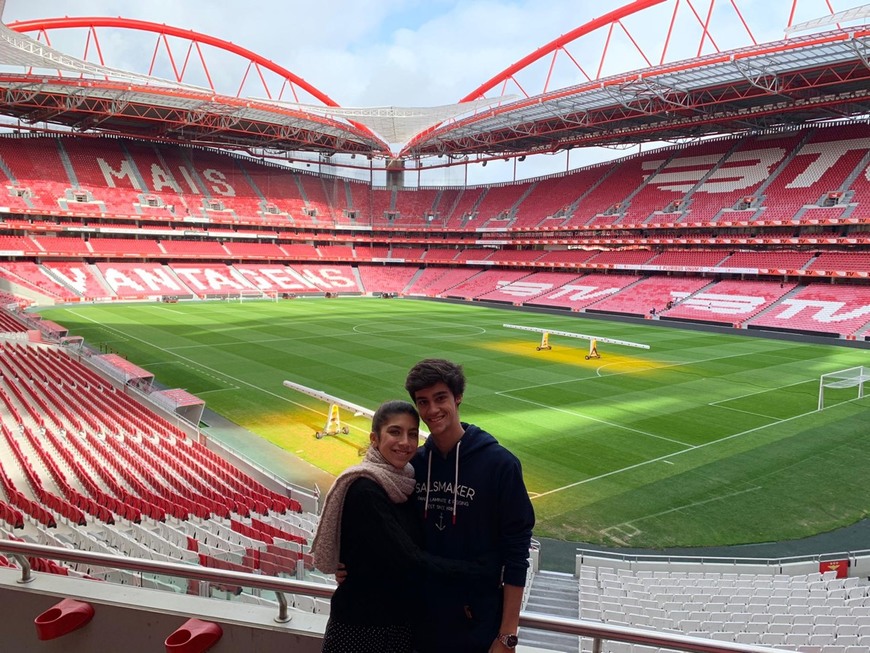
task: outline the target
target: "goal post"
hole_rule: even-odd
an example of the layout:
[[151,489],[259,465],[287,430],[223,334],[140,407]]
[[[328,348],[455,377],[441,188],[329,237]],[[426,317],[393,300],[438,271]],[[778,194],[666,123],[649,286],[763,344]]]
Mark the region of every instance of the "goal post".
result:
[[243,290],[238,294],[238,300],[241,304],[247,301],[267,301],[278,302],[281,293],[273,290],[265,291],[267,290],[251,290],[247,291]]
[[818,410],[824,409],[825,395],[825,389],[845,389],[857,387],[857,395],[855,398],[860,399],[864,397],[864,383],[870,380],[870,367],[862,366],[855,367],[828,373],[820,375],[820,379],[818,403]]

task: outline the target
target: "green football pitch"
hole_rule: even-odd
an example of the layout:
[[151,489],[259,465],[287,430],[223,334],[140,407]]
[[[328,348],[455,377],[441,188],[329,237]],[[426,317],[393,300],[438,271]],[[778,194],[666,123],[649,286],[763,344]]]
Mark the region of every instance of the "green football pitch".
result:
[[[327,404],[283,387],[287,379],[371,409],[386,399],[407,398],[402,386],[407,370],[422,357],[446,357],[463,364],[468,380],[461,418],[485,427],[520,458],[537,517],[536,536],[629,547],[713,546],[795,539],[849,525],[867,516],[870,499],[870,398],[858,399],[858,388],[826,389],[825,410],[817,410],[820,374],[870,364],[868,350],[674,328],[586,319],[572,314],[550,314],[409,299],[338,298],[279,301],[90,305],[42,310],[42,315],[63,325],[96,349],[118,352],[155,375],[160,385],[183,388],[207,401],[207,408],[333,474],[356,462],[369,434],[366,419],[342,413],[349,433],[317,439],[314,434],[327,424]],[[551,335],[552,350],[537,351],[540,334],[504,328],[507,323],[647,344],[649,350],[599,343],[600,359],[585,360],[587,341]]]

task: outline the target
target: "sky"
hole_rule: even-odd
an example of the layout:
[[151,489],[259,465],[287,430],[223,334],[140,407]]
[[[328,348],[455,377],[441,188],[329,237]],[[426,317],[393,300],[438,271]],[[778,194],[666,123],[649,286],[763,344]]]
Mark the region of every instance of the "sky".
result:
[[[453,104],[498,73],[564,33],[628,3],[623,0],[283,0],[151,0],[144,2],[97,0],[6,0],[3,22],[63,16],[122,16],[180,27],[221,38],[258,53],[294,73],[344,107],[400,106],[421,107]],[[504,90],[511,95],[541,93],[549,78],[551,88],[584,82],[578,64],[592,77],[600,66],[603,75],[637,70],[658,62],[676,0],[668,0],[657,7],[626,19],[623,23],[648,58],[644,59],[623,32],[612,34],[607,58],[601,62],[607,31],[602,29],[569,45],[555,60],[548,58],[517,75],[523,91],[516,85]],[[597,149],[524,162],[475,168],[475,181],[486,183],[560,171],[627,153]],[[155,36],[116,31],[100,32],[100,45],[110,66],[145,72],[155,52]],[[737,2],[757,41],[782,39],[792,0],[741,0]],[[241,85],[245,69],[241,60],[231,61],[220,53],[206,52],[209,73],[219,91],[234,95],[242,85],[244,96],[265,97],[264,89],[253,74]],[[697,56],[700,31],[689,9],[694,6],[699,15],[705,15],[712,0],[681,0],[668,58],[673,60]],[[728,0],[716,0],[710,23],[717,47],[725,49],[748,44],[750,40]],[[82,56],[86,32],[52,32],[52,45],[72,55]],[[825,0],[799,0],[795,20],[808,20],[828,13]],[[162,50],[157,57],[157,72],[170,77],[168,58]],[[204,84],[206,80],[199,66],[190,65],[189,81]],[[831,0],[835,11],[851,7],[840,0]],[[704,53],[713,51],[707,41]],[[183,58],[184,47],[174,56]],[[277,96],[277,82],[271,90]]]

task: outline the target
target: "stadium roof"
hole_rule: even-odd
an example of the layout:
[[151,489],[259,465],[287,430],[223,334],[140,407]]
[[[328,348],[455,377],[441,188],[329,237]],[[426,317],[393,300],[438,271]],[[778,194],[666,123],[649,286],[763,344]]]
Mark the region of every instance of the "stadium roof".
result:
[[[15,120],[20,128],[35,129],[45,123],[80,133],[102,133],[272,153],[315,152],[323,154],[348,153],[383,158],[413,158],[446,155],[452,158],[519,156],[597,145],[621,145],[758,130],[870,114],[870,30],[865,26],[814,33],[652,66],[633,72],[597,78],[572,86],[507,96],[503,90],[520,69],[564,49],[566,44],[600,25],[617,25],[627,16],[668,0],[639,0],[563,35],[502,72],[454,105],[425,108],[380,107],[345,108],[288,71],[233,44],[178,28],[118,18],[62,18],[0,26],[0,113]],[[286,81],[307,92],[313,102],[237,97],[218,92],[213,88],[95,64],[55,50],[23,32],[96,25],[152,31],[215,45],[283,75]],[[790,27],[794,31],[823,27],[844,17],[845,13]],[[852,10],[849,20],[862,17],[860,10]]]

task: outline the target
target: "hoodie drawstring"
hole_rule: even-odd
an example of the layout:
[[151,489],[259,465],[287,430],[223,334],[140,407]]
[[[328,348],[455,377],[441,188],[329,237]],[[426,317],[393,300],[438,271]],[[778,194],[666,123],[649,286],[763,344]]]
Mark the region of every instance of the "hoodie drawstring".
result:
[[[455,465],[455,470],[453,488],[453,499],[452,522],[455,526],[457,518],[458,494],[459,455],[459,448],[462,442],[457,442],[455,454],[456,456]],[[427,471],[426,492],[424,512],[424,521],[428,516],[429,500],[431,484],[432,449],[428,451]]]
[[455,526],[457,515],[458,489],[459,458],[459,448],[462,442],[460,439],[456,446],[455,474],[453,488],[453,509],[452,522]]
[[427,478],[426,489],[426,494],[424,512],[424,521],[428,516],[429,498],[431,483],[432,450],[430,448],[428,458]]

